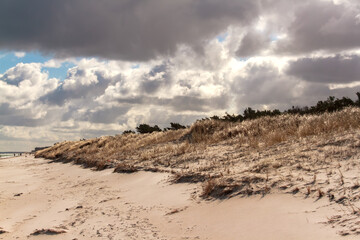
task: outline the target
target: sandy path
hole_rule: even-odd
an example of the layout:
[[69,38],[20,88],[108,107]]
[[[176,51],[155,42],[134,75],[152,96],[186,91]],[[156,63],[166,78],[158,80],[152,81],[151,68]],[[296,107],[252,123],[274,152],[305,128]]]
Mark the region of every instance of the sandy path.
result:
[[[8,232],[0,235],[0,239],[143,239],[327,239],[357,239],[353,237],[341,237],[336,234],[336,229],[321,223],[327,221],[327,217],[340,213],[328,206],[326,200],[319,200],[296,198],[291,195],[269,195],[264,197],[234,198],[222,201],[200,201],[194,197],[201,189],[200,185],[178,184],[168,184],[168,174],[141,172],[133,174],[113,174],[111,170],[96,172],[70,164],[50,163],[43,159],[35,159],[31,157],[19,157],[0,160],[0,228]],[[37,229],[54,229],[67,232],[55,235],[30,235]]]

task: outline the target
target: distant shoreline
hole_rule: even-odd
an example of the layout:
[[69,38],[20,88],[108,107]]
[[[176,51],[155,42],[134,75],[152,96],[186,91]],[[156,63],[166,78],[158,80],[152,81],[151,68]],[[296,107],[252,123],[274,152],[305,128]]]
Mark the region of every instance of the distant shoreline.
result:
[[0,157],[1,159],[14,157],[21,156],[21,155],[27,153],[25,152],[0,152]]
[[3,154],[15,154],[13,153],[17,154],[24,153],[28,153],[26,152],[16,151],[12,152],[11,151],[7,152],[0,152],[1,156]]

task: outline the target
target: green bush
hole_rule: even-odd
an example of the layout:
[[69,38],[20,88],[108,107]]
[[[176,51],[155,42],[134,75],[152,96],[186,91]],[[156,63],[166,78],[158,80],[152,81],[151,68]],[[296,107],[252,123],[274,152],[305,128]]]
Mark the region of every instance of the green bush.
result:
[[126,130],[125,131],[124,130],[122,134],[124,135],[129,134],[133,134],[136,132],[132,130]]
[[151,126],[147,124],[141,124],[137,127],[136,128],[137,132],[141,134],[156,132],[161,132],[162,130],[157,126],[159,125]]

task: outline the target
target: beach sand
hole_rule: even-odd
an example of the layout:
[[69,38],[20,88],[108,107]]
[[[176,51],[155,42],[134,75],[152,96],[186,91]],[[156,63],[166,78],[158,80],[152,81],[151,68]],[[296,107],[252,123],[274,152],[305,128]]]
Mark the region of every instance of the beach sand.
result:
[[0,239],[79,239],[225,239],[282,239],[286,240],[295,239],[355,239],[359,236],[339,236],[337,228],[325,223],[333,216],[341,214],[341,207],[330,205],[327,199],[309,199],[289,194],[271,194],[263,196],[235,197],[230,199],[209,201],[200,199],[201,184],[172,184],[168,181],[169,174],[162,173],[140,172],[129,174],[112,173],[113,169],[101,171],[92,171],[73,164],[54,163],[44,159],[24,156],[0,160]]

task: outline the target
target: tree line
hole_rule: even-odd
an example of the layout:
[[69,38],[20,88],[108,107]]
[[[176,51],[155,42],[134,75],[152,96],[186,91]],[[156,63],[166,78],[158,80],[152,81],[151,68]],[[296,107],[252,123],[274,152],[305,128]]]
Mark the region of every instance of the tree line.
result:
[[[176,130],[183,129],[187,128],[187,127],[178,123],[175,123],[171,122],[169,127],[162,129],[157,125],[152,126],[147,124],[140,124],[140,125],[136,127],[136,131],[141,134],[156,132],[166,131],[171,130]],[[127,130],[122,133],[124,134],[128,134],[135,133],[135,131],[131,130]]]
[[347,97],[337,98],[333,96],[328,97],[326,101],[318,101],[316,105],[309,107],[307,106],[303,107],[293,106],[289,109],[282,112],[278,109],[270,110],[254,110],[249,107],[244,110],[243,115],[240,114],[238,115],[233,114],[233,115],[226,113],[226,115],[222,117],[216,116],[216,115],[209,118],[201,119],[202,120],[210,119],[231,122],[242,122],[240,121],[255,119],[260,117],[269,116],[274,116],[284,114],[298,114],[302,115],[309,114],[321,114],[326,112],[330,112],[339,111],[347,107],[360,107],[360,92],[356,92],[357,100],[355,101]]
[[[321,114],[326,112],[330,112],[339,111],[347,107],[360,107],[360,92],[356,92],[357,100],[355,101],[347,97],[337,98],[333,96],[328,97],[326,101],[318,101],[316,105],[308,107],[308,106],[303,107],[293,106],[289,109],[282,112],[278,109],[270,110],[255,110],[250,107],[246,108],[243,113],[237,115],[233,114],[231,115],[227,113],[221,117],[215,115],[211,117],[198,120],[199,121],[210,120],[208,119],[214,120],[230,122],[242,122],[242,121],[254,119],[266,116],[274,116],[284,114],[298,114],[302,115],[309,114]],[[173,130],[183,129],[189,127],[180,124],[171,122],[170,127],[162,129],[157,125],[152,126],[147,124],[141,124],[136,127],[136,131],[141,134],[164,131]],[[125,134],[136,133],[132,130],[127,130],[122,133]]]

